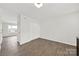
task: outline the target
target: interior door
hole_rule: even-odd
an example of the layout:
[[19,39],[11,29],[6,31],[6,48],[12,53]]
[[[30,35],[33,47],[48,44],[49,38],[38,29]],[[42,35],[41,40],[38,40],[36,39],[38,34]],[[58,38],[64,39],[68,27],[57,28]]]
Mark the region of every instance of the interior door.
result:
[[30,30],[31,34],[30,32],[31,38],[32,39],[34,39],[39,38],[40,34],[40,28],[39,24],[31,22],[30,25],[31,23],[31,29],[30,27],[31,32]]

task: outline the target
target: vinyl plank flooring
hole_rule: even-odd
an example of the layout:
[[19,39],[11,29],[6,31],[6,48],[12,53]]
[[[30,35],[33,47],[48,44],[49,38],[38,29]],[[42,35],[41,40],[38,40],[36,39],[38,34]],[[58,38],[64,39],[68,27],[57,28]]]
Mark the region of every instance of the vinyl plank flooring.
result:
[[39,38],[31,41],[27,43],[20,46],[21,45],[18,45],[17,41],[17,37],[15,36],[12,37],[4,38],[3,41],[1,48],[1,50],[0,55],[3,56],[76,56],[76,47],[69,45],[57,42],[48,40],[46,39]]

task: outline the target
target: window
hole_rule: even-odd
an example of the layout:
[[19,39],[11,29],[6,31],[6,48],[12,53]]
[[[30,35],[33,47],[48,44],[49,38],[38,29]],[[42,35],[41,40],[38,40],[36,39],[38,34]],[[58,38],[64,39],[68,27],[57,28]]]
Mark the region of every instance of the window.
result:
[[8,25],[8,31],[11,32],[16,32],[17,30],[17,26],[15,25]]

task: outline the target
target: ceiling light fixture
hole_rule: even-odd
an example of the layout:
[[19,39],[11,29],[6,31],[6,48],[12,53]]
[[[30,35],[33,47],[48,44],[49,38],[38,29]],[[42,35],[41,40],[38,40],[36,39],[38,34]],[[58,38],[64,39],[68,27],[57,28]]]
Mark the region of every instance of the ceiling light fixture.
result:
[[37,8],[41,8],[43,5],[43,3],[34,3],[34,4]]

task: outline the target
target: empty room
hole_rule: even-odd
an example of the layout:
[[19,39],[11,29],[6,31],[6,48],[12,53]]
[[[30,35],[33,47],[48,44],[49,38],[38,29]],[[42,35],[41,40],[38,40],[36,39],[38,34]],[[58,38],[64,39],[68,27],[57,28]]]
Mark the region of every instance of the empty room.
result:
[[0,56],[77,56],[78,52],[77,46],[79,45],[79,40],[78,42],[79,38],[79,3],[0,3]]

